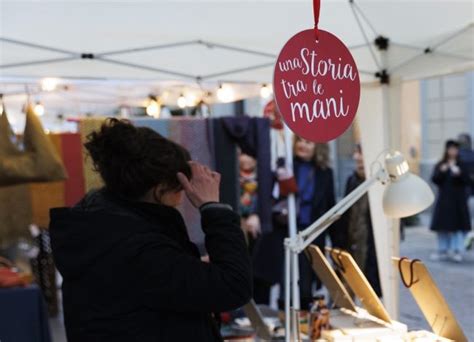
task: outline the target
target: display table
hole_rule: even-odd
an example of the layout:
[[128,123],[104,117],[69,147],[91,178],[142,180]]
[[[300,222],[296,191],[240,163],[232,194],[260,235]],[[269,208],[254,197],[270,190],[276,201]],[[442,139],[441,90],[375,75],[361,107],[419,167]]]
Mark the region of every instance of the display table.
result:
[[37,285],[31,285],[26,287],[4,288],[0,288],[0,342],[50,342],[51,340],[48,317],[46,308],[41,291]]

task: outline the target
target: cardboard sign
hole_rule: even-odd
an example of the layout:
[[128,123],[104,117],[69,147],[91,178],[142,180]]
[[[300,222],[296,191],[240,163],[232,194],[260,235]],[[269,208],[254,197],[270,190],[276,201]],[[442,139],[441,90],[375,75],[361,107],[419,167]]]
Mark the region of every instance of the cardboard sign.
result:
[[360,95],[360,85],[359,74],[353,58],[347,47],[336,37],[327,31],[318,30],[318,41],[312,28],[298,33],[287,42],[280,53],[275,66],[273,84],[275,99],[279,110],[289,128],[297,135],[313,142],[326,142],[334,139],[341,135],[351,125],[357,111]]

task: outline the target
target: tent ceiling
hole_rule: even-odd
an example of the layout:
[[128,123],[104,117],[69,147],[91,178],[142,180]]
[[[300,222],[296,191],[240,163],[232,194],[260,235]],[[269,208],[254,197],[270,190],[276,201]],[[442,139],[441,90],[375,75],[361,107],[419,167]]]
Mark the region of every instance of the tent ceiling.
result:
[[[270,56],[253,55],[195,44],[172,48],[106,56],[120,63],[132,63],[148,66],[150,70],[141,70],[127,66],[95,60],[72,60],[28,66],[0,68],[0,92],[4,91],[6,82],[17,83],[21,89],[24,83],[43,77],[68,77],[70,83],[76,83],[78,79],[146,81],[148,85],[143,84],[142,96],[154,88],[163,88],[164,81],[176,81],[193,86],[193,79],[154,71],[150,69],[164,69],[195,76],[204,76],[264,64],[270,66],[245,72],[212,77],[202,84],[206,87],[215,87],[217,82],[270,82],[272,77],[272,62],[284,43],[298,31],[312,27],[312,0],[274,1],[259,0],[249,1],[75,1],[69,2],[47,1],[13,1],[3,0],[0,4],[0,37],[38,44],[75,53],[99,53],[164,44],[201,40],[264,52]],[[474,1],[435,1],[355,0],[360,11],[358,16],[370,42],[379,34],[388,37],[393,44],[385,59],[389,69],[411,59],[411,64],[395,69],[399,76],[412,78],[472,68],[474,57],[474,25],[470,25],[463,34],[439,47],[439,52],[465,57],[431,56],[416,57],[426,48],[464,28],[474,21]],[[334,33],[351,47],[360,70],[369,72],[362,75],[362,81],[373,81],[375,72],[382,67],[374,62],[348,0],[322,0],[320,27]],[[69,57],[70,55],[27,47],[0,40],[0,66],[31,61]],[[113,91],[129,92],[131,83]],[[371,25],[367,25],[362,15],[367,18]]]
[[[0,8],[1,36],[80,53],[86,52],[95,53],[160,44],[201,39],[208,41],[262,51],[275,55],[290,36],[303,29],[312,27],[312,1],[296,1],[151,1],[123,2],[106,1],[98,2],[85,1],[75,2],[37,1],[32,2],[3,1]],[[356,2],[377,32],[388,37],[391,41],[424,47],[474,21],[474,6],[472,1],[369,1],[361,0]],[[171,49],[119,55],[116,59],[198,75],[271,62],[269,58],[207,48],[199,45]],[[4,75],[15,76],[60,76],[116,78],[170,79],[168,75],[150,72],[142,72],[124,66],[110,65],[87,61],[54,63],[33,67],[21,67],[1,70]],[[348,1],[338,1],[322,0],[320,27],[337,34],[349,47],[364,43],[364,39],[359,29]],[[65,56],[2,42],[1,47],[1,64]],[[272,67],[244,74],[229,75],[228,79],[238,80],[267,81],[271,79]],[[472,54],[472,45],[464,48],[465,52]],[[375,36],[367,30],[371,41]],[[366,69],[374,70],[373,66]]]

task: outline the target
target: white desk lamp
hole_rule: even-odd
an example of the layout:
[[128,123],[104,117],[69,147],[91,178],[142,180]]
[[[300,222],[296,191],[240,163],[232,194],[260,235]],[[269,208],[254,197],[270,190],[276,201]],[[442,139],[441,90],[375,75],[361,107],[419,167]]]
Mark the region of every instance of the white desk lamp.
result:
[[359,199],[369,190],[372,185],[378,182],[386,185],[383,198],[383,208],[386,215],[393,218],[400,218],[410,216],[420,212],[429,207],[434,202],[434,195],[427,183],[417,176],[409,172],[408,164],[400,151],[386,154],[385,161],[385,168],[381,167],[378,171],[345,197],[316,221],[304,230],[299,232],[295,236],[286,238],[284,242],[285,252],[285,332],[287,342],[300,340],[299,331],[299,319],[297,310],[299,306],[299,294],[298,279],[299,275],[298,264],[298,255],[302,252],[322,233]]

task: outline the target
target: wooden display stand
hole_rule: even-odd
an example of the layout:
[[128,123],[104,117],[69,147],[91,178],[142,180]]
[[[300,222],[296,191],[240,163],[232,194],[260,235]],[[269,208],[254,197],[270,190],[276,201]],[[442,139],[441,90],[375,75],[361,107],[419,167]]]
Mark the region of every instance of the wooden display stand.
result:
[[332,329],[324,331],[321,337],[323,341],[383,341],[387,340],[406,341],[430,341],[443,342],[456,341],[463,342],[467,340],[443,297],[434,283],[425,266],[420,262],[413,263],[409,260],[394,258],[394,263],[398,268],[399,262],[403,280],[411,271],[410,289],[422,311],[436,334],[425,331],[418,331],[408,332],[406,325],[391,319],[385,308],[368,281],[352,257],[348,252],[338,249],[326,248],[337,272],[344,278],[345,282],[360,302],[363,308],[357,306],[354,302],[344,284],[323,253],[317,246],[311,245],[305,251],[315,272],[327,288],[336,309],[331,310],[331,317],[330,322]]
[[391,320],[383,305],[366,279],[349,254],[339,250],[328,249],[330,255],[334,255],[337,268],[355,295],[361,302],[364,308],[357,307],[345,286],[336,273],[331,265],[322,252],[317,246],[311,245],[306,250],[314,271],[327,288],[336,309],[331,310],[330,322],[332,329],[323,331],[321,338],[326,341],[377,341],[379,337],[388,338],[400,338],[406,334],[408,328],[399,322]]
[[432,329],[434,333],[438,336],[458,342],[466,342],[468,341],[454,315],[441,292],[434,281],[425,265],[420,261],[416,259],[412,260],[405,258],[396,258],[392,258],[394,267],[398,268],[403,283],[410,291]]

